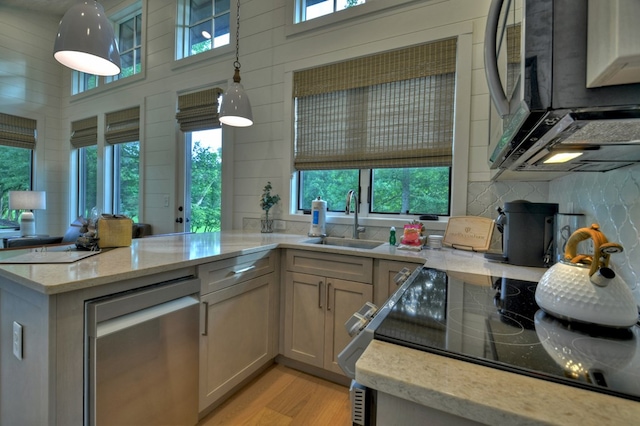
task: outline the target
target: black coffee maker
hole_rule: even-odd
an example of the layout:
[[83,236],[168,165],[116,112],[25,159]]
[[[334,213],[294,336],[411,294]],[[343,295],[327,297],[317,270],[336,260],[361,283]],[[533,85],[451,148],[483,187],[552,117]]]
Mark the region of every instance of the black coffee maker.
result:
[[503,233],[503,255],[485,254],[486,258],[520,266],[547,267],[554,263],[554,225],[555,215],[559,209],[559,204],[543,203],[534,203],[523,200],[518,200],[505,203],[504,209],[498,209],[500,216],[496,221],[499,231]]

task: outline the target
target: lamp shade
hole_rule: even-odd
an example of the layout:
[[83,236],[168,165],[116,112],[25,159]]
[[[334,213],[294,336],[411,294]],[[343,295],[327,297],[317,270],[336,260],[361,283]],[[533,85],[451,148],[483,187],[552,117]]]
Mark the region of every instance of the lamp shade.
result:
[[243,86],[238,82],[232,82],[224,94],[222,100],[219,118],[220,122],[224,124],[236,127],[247,127],[253,125],[253,119],[251,106],[247,95],[244,90]]
[[120,63],[120,56],[112,25],[105,15],[104,8],[95,1],[80,1],[67,11],[60,22],[54,45],[54,56],[57,61],[66,66],[75,70],[91,74],[103,76],[111,76],[119,74],[121,70]]
[[9,191],[9,209],[14,210],[42,210],[46,209],[46,191]]

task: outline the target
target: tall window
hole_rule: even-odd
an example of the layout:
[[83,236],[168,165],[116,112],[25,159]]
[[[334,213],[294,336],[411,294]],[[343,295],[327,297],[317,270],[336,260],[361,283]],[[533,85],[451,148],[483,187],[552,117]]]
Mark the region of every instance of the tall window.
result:
[[2,169],[0,176],[0,229],[14,229],[18,227],[16,212],[8,210],[8,192],[16,190],[31,190],[32,162],[36,139],[36,120],[0,113],[0,162]]
[[229,44],[230,40],[230,0],[179,0],[178,5],[178,15],[176,59],[181,59],[211,50]]
[[295,121],[295,141],[294,164],[299,173],[298,209],[307,211],[312,200],[319,196],[328,201],[328,210],[341,211],[345,208],[347,190],[356,190],[371,214],[429,214],[450,215],[452,153],[455,82],[456,38],[445,40],[294,73]]
[[76,178],[77,194],[77,215],[87,218],[91,216],[91,209],[97,206],[97,182],[98,178],[97,169],[97,116],[85,119],[76,121],[71,123],[71,136],[70,141],[72,148],[76,149],[77,161],[77,174]]
[[130,16],[125,18],[116,25],[116,36],[118,39],[118,44],[121,61],[121,71],[119,75],[105,78],[107,83],[113,81],[128,77],[141,72],[142,64],[141,58],[142,44],[142,15],[139,10],[134,16]]
[[297,0],[297,15],[296,22],[301,22],[310,20],[315,18],[333,13],[351,7],[365,3],[367,0]]
[[140,221],[139,212],[140,178],[139,168],[140,164],[139,121],[139,106],[106,114],[105,141],[111,146],[113,179],[113,213],[129,216],[136,222]]
[[101,77],[76,71],[72,71],[72,96],[98,87],[105,84],[141,73],[143,61],[142,54],[142,41],[143,37],[142,14],[142,7],[139,1],[133,5],[109,18],[114,22],[114,30],[118,43],[121,61],[121,73],[115,76]]
[[222,91],[219,87],[178,96],[178,112],[176,116],[180,129],[184,132],[185,148],[183,230],[189,232],[212,232],[221,230],[222,170],[222,132],[220,123],[218,119],[219,101]]

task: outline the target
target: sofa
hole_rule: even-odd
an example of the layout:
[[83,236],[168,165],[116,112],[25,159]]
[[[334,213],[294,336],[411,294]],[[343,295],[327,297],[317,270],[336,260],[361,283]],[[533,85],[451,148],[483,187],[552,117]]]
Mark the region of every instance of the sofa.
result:
[[[83,218],[78,218],[72,223],[63,236],[40,236],[18,237],[9,237],[3,239],[3,246],[5,249],[14,248],[20,248],[39,247],[53,245],[65,245],[75,243],[80,234],[80,230],[84,222]],[[132,238],[141,238],[152,234],[152,229],[150,224],[140,223],[133,223],[132,228]]]

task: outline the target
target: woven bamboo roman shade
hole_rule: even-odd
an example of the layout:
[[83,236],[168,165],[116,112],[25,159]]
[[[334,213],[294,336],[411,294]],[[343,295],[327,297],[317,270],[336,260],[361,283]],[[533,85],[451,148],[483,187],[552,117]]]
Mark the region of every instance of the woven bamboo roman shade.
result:
[[180,126],[180,130],[184,132],[210,129],[221,127],[218,114],[218,100],[223,91],[221,88],[213,88],[205,90],[178,96],[178,111],[176,118]]
[[71,144],[74,148],[80,148],[95,145],[97,145],[97,116],[92,117],[72,122],[71,125],[71,136],[70,140]]
[[37,129],[37,121],[31,119],[0,113],[0,145],[22,148],[35,149]]
[[293,94],[296,104],[294,166],[297,170],[445,166],[452,165],[452,152],[457,38],[444,40],[293,73]]
[[115,144],[139,141],[139,128],[140,108],[137,106],[135,107],[106,114],[105,120],[106,122],[105,139],[108,144]]

